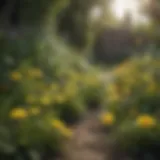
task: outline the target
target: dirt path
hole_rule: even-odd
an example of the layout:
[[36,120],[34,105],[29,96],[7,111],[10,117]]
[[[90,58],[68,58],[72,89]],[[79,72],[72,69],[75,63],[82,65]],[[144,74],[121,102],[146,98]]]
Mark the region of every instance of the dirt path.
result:
[[61,158],[61,160],[106,160],[105,143],[105,137],[106,137],[105,133],[101,130],[101,126],[98,120],[99,111],[90,111],[86,116],[86,118],[78,124],[77,124],[73,130],[74,134],[72,140],[65,145],[65,149],[64,158]]

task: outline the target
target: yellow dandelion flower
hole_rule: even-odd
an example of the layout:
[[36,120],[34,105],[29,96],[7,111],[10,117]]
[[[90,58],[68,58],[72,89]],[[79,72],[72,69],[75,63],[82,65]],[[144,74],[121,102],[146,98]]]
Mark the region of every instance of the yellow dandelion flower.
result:
[[53,120],[52,121],[52,126],[57,129],[60,129],[64,127],[64,125],[62,121],[55,119]]
[[29,109],[29,113],[31,113],[33,115],[38,115],[40,113],[40,109],[38,107],[34,107]]
[[27,117],[28,116],[28,112],[24,109],[22,108],[17,108],[13,109],[10,113],[10,117],[14,119],[23,119]]
[[22,79],[22,77],[21,73],[14,71],[16,72],[12,72],[11,75],[11,79],[14,81],[18,81]]
[[148,128],[152,127],[156,125],[156,121],[155,118],[151,117],[153,116],[147,115],[142,115],[138,117],[137,116],[136,123],[137,125],[143,128]]
[[60,133],[61,134],[65,137],[70,138],[72,135],[72,131],[68,128],[66,127],[62,121],[54,119],[53,121],[52,119],[52,123],[51,123],[53,127],[59,131]]
[[100,117],[101,119],[102,124],[107,125],[111,125],[115,122],[115,118],[113,114],[109,112],[104,114]]

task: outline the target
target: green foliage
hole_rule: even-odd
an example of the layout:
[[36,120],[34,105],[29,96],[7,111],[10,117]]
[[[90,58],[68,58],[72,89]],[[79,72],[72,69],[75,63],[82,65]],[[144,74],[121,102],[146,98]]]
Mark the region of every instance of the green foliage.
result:
[[[72,132],[66,123],[74,123],[84,115],[86,110],[88,107],[88,99],[91,101],[95,100],[95,95],[90,92],[94,93],[99,90],[100,82],[99,80],[93,83],[93,78],[95,74],[89,72],[97,70],[91,65],[90,65],[86,58],[79,55],[80,51],[76,51],[62,42],[62,41],[55,33],[55,19],[58,13],[68,4],[69,0],[40,0],[37,4],[37,1],[25,1],[20,2],[20,8],[19,23],[21,27],[0,34],[0,62],[1,66],[0,89],[0,98],[1,102],[0,113],[0,140],[0,159],[4,159],[8,160],[15,159],[19,160],[30,159],[36,160],[47,159],[46,153],[50,160],[54,155],[60,152],[66,140],[72,136]],[[87,21],[83,17],[87,18],[86,13],[88,13],[90,9],[89,5],[88,5],[81,19],[83,28],[81,34],[85,37]],[[79,25],[80,28],[75,28],[78,32],[82,29]],[[83,6],[79,11],[83,12]],[[84,6],[88,4],[84,1]],[[100,97],[96,98],[100,102]],[[81,22],[76,23],[81,25]]]
[[158,151],[160,146],[159,147],[160,135],[160,127],[157,123],[157,126],[154,128],[147,128],[149,129],[144,128],[140,128],[137,126],[136,126],[134,121],[126,121],[118,127],[117,128],[114,135],[116,140],[116,145],[117,143],[120,148],[120,150],[124,152],[128,155],[131,156],[136,156],[133,158],[142,158],[142,157],[146,158],[146,156],[148,156],[154,159],[159,159],[159,155]]
[[[86,110],[88,107],[88,100],[93,101],[96,97],[99,102],[103,96],[98,94],[97,90],[101,91],[101,81],[99,77],[100,73],[96,68],[89,64],[86,58],[76,55],[72,53],[68,53],[69,49],[62,49],[61,52],[52,54],[55,48],[50,48],[46,45],[43,49],[38,46],[40,50],[39,54],[39,59],[36,58],[38,54],[33,59],[25,61],[8,73],[7,78],[11,85],[8,92],[2,99],[4,102],[0,109],[1,117],[1,122],[8,131],[8,134],[13,138],[2,138],[2,147],[0,151],[7,156],[9,151],[13,155],[20,156],[19,152],[22,153],[18,148],[23,148],[25,155],[22,156],[22,159],[27,156],[31,157],[30,150],[35,151],[36,156],[41,156],[40,152],[45,152],[46,146],[50,148],[52,153],[57,153],[61,151],[63,144],[67,138],[70,138],[72,131],[64,124],[72,124],[76,122],[84,115]],[[47,48],[49,52],[45,55],[49,56],[51,62],[47,63],[47,59],[41,59],[44,55],[44,51],[47,51]],[[8,98],[8,101],[5,100],[4,98]]]
[[104,85],[102,82],[101,78],[100,80],[100,75],[101,71],[100,73],[95,71],[91,71],[86,78],[84,76],[83,81],[84,85],[82,89],[82,93],[81,93],[83,96],[83,98],[89,107],[93,108],[101,106],[101,103],[103,99]]
[[[159,71],[160,65],[158,57],[156,58],[149,55],[145,56],[140,58],[133,58],[116,67],[113,71],[114,76],[114,80],[107,86],[106,91],[106,97],[105,104],[107,111],[115,116],[116,121],[110,133],[112,139],[116,140],[115,144],[116,143],[121,151],[132,156],[136,156],[135,159],[144,157],[142,156],[148,154],[153,158],[157,158],[158,154],[160,136],[159,118],[160,109],[159,111],[160,97],[160,82]],[[104,125],[107,121],[103,120]],[[142,157],[138,157],[140,154]]]
[[[137,58],[129,61],[125,63],[118,67],[117,68],[114,72],[115,72],[115,79],[108,87],[106,91],[108,95],[107,103],[109,103],[109,106],[112,106],[121,112],[123,112],[122,109],[126,110],[126,111],[133,107],[137,109],[139,112],[148,113],[153,113],[157,112],[157,108],[159,101],[158,102],[159,92],[159,74],[158,70],[159,66],[159,59],[153,59],[147,56],[145,57],[140,60]],[[135,74],[135,78],[131,77]]]

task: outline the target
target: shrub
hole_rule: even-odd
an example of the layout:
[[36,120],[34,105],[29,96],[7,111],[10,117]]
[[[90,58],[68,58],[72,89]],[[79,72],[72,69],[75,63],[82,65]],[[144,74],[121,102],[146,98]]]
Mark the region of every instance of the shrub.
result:
[[138,58],[133,58],[117,67],[113,71],[114,80],[107,86],[105,96],[106,94],[105,104],[107,112],[115,116],[116,120],[111,131],[110,130],[111,139],[114,139],[120,150],[124,152],[133,156],[145,155],[150,154],[149,156],[156,157],[158,153],[157,150],[159,147],[160,133],[159,126],[159,115],[160,111],[158,106],[160,105],[160,78],[158,69],[160,66],[159,59],[155,59],[149,56],[146,56],[140,59]]
[[86,75],[86,76],[81,75],[82,79],[81,77],[82,81],[82,84],[81,93],[85,102],[89,109],[90,108],[96,108],[101,106],[102,104],[104,93],[104,86],[101,79],[100,78],[100,72],[91,72],[87,74]]
[[[22,159],[29,157],[30,160],[33,153],[40,158],[41,158],[46,154],[50,154],[52,156],[60,152],[62,148],[65,141],[72,136],[72,131],[69,129],[68,124],[72,124],[78,121],[85,113],[88,104],[88,100],[93,102],[93,100],[100,102],[102,95],[102,86],[99,77],[94,76],[98,74],[90,71],[96,71],[92,66],[85,66],[78,64],[84,61],[80,59],[75,63],[74,59],[68,63],[66,61],[64,64],[61,55],[60,58],[61,60],[53,62],[57,67],[55,73],[55,68],[48,73],[45,68],[34,65],[30,63],[24,63],[19,67],[11,72],[8,76],[11,82],[11,89],[10,98],[8,95],[8,103],[4,103],[0,109],[3,116],[1,118],[7,131],[10,136],[4,144],[6,146],[8,142],[8,152],[10,151],[11,156],[14,157],[22,156]],[[0,146],[0,152],[4,153],[4,156],[8,156],[8,153],[3,152],[3,150],[7,151],[7,149],[3,145],[2,151]],[[23,155],[19,155],[20,151]],[[62,67],[58,67],[59,65]]]
[[159,103],[159,95],[160,97],[159,91],[160,85],[159,81],[160,79],[158,71],[159,65],[158,60],[152,59],[147,60],[144,58],[140,60],[134,59],[130,61],[126,64],[122,64],[124,65],[119,67],[114,71],[115,75],[115,79],[108,85],[106,90],[106,94],[108,98],[106,98],[106,102],[108,105],[108,109],[118,113],[118,115],[124,117],[129,116],[129,115],[133,110],[137,112],[144,113],[157,113],[158,109],[157,107]]
[[[133,156],[133,158],[138,159],[145,159],[148,157],[152,158],[153,159],[159,159],[159,153],[160,131],[160,127],[157,120],[156,124],[154,123],[147,123],[147,118],[145,124],[144,122],[140,124],[135,120],[133,121],[125,121],[118,127],[117,128],[112,136],[115,140],[115,142],[121,152],[125,152],[128,156]],[[153,122],[154,120],[155,122],[154,118],[151,118]]]

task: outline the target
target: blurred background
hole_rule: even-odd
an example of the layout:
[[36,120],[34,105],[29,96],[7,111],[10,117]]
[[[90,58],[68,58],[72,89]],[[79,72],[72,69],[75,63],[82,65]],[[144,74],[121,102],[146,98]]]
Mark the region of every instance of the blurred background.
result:
[[[114,128],[111,132],[112,137],[117,138],[117,145],[123,146],[121,153],[125,151],[125,155],[129,155],[137,160],[139,158],[149,160],[158,158],[160,146],[158,142],[160,139],[160,127],[158,123],[160,100],[160,58],[159,54],[160,46],[160,0],[51,0],[1,0],[0,3],[0,105],[0,160],[44,160],[57,156],[57,153],[61,152],[63,144],[67,139],[72,137],[73,131],[69,128],[80,119],[94,106],[99,106],[104,111],[105,115],[102,119],[102,126],[112,126]],[[113,125],[114,116],[120,120]],[[123,135],[128,136],[128,140],[123,140]],[[144,138],[141,143],[138,137]],[[149,159],[141,155],[149,155]],[[134,125],[133,121],[136,121],[138,126]]]

